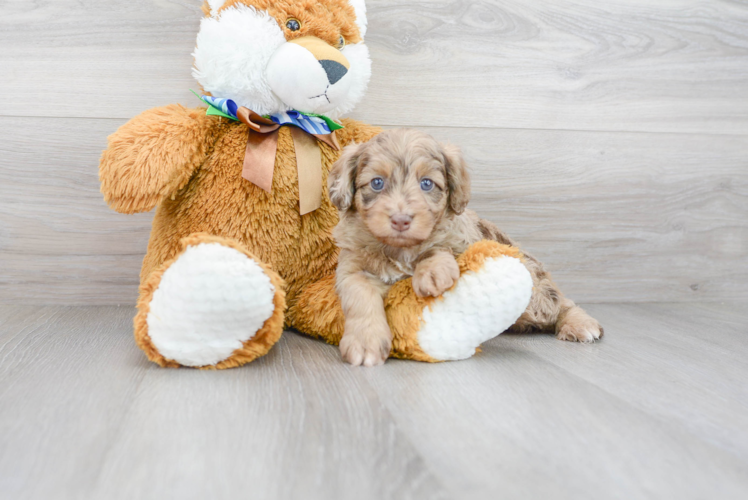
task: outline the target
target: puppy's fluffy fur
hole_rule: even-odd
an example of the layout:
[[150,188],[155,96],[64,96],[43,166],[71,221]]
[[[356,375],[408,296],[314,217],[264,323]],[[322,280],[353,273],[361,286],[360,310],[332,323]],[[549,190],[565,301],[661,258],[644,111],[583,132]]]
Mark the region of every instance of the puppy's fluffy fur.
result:
[[[340,222],[333,233],[341,250],[338,264],[336,288],[346,317],[345,330],[340,347],[344,359],[351,364],[371,366],[383,363],[389,354],[392,336],[384,313],[383,298],[391,285],[411,275],[415,293],[421,296],[438,296],[451,287],[460,276],[455,257],[477,241],[488,239],[516,246],[514,242],[491,223],[481,219],[472,210],[466,210],[470,197],[470,181],[467,167],[459,148],[440,144],[429,135],[413,130],[392,130],[381,133],[369,142],[347,147],[329,175],[330,198],[340,211]],[[534,280],[533,296],[527,310],[512,328],[516,331],[553,329],[561,340],[592,342],[604,333],[599,324],[560,292],[540,262],[525,253],[527,267]]]

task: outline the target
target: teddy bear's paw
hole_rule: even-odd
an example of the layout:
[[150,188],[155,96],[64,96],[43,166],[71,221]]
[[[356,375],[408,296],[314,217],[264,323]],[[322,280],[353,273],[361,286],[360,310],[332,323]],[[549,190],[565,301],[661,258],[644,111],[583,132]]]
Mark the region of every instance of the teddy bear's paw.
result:
[[258,263],[240,251],[218,243],[201,243],[194,246],[188,246],[175,262],[165,270],[150,302],[147,316],[148,336],[161,356],[185,366],[199,367],[215,365],[229,358],[249,340],[253,338],[273,314],[276,290],[269,277]]
[[516,321],[526,309],[531,298],[533,285],[531,275],[518,258],[505,256],[486,259],[480,270],[464,272],[454,288],[444,293],[443,297],[424,309],[422,326],[418,333],[418,342],[422,350],[433,359],[441,361],[466,359],[472,356],[480,344],[502,333]]

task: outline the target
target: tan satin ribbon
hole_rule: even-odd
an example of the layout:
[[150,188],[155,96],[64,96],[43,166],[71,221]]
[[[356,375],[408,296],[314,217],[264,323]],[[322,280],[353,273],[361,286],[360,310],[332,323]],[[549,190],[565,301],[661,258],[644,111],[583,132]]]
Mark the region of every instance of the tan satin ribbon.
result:
[[[277,150],[278,132],[280,125],[242,106],[237,112],[237,117],[250,128],[243,166],[242,177],[269,193],[271,192],[273,175]],[[341,150],[334,132],[324,135],[310,134],[299,128],[292,125],[292,130],[298,173],[300,214],[304,215],[321,207],[322,193],[322,152],[317,142],[312,137],[327,144],[335,150]]]

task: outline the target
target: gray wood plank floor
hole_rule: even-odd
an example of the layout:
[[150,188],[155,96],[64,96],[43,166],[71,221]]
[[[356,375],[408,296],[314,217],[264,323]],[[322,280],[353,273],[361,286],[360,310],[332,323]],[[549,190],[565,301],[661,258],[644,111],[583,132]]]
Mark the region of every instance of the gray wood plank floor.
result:
[[432,365],[392,360],[379,369],[352,368],[342,363],[335,348],[288,331],[268,356],[243,368],[220,372],[161,369],[147,362],[131,340],[131,308],[106,307],[0,306],[0,499],[300,498],[319,499],[420,498],[735,499],[748,497],[748,343],[748,308],[745,303],[720,304],[594,304],[587,307],[607,328],[604,340],[593,345],[564,344],[547,335],[503,335],[485,345],[483,351],[468,361]]

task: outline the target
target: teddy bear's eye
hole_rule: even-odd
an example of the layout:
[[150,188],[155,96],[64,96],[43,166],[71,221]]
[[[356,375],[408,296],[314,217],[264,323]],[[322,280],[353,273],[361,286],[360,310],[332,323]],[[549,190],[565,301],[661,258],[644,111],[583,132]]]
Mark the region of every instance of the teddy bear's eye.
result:
[[346,44],[345,39],[342,35],[339,37],[338,44],[338,49],[340,49],[344,48]]
[[289,18],[286,23],[286,27],[291,31],[297,31],[301,28],[301,24],[299,20],[294,18]]

